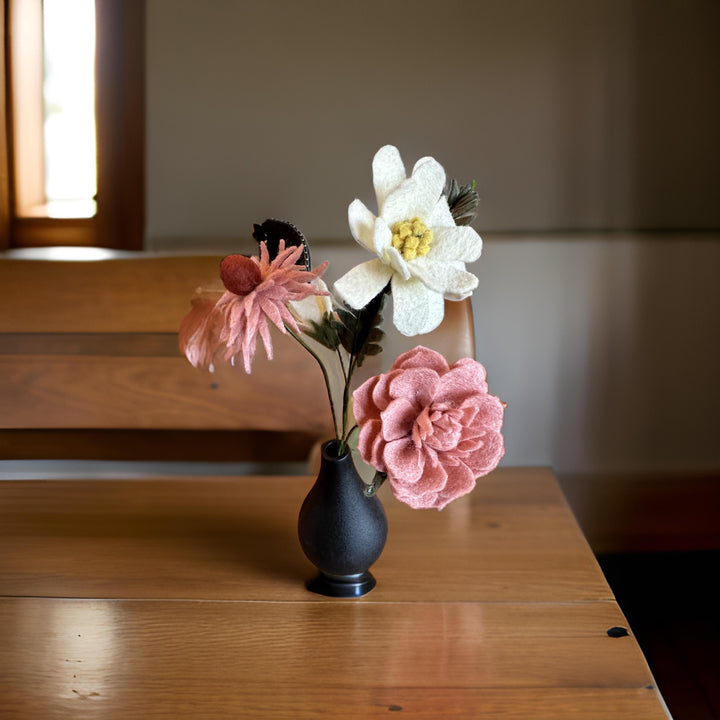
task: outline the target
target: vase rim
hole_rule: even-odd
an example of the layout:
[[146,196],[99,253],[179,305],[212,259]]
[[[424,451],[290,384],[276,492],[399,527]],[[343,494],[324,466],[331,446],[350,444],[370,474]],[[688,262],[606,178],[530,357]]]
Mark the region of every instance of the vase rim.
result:
[[338,444],[338,439],[333,439],[323,443],[321,450],[323,458],[330,461],[334,461],[343,460],[350,455],[350,449],[346,446],[345,452],[341,455],[332,452],[332,449],[336,449]]

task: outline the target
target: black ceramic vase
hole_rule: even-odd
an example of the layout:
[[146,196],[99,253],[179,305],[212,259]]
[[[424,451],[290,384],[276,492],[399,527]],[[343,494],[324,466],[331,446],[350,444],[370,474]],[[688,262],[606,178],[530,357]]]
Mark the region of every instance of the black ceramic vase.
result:
[[387,537],[387,520],[380,500],[375,496],[367,497],[365,493],[366,486],[358,474],[349,451],[340,457],[336,456],[336,440],[323,444],[320,470],[316,482],[306,497],[300,511],[298,523],[298,533],[301,546],[306,556],[320,570],[319,575],[307,583],[308,590],[331,597],[359,597],[372,590],[376,582],[369,569],[382,553]]

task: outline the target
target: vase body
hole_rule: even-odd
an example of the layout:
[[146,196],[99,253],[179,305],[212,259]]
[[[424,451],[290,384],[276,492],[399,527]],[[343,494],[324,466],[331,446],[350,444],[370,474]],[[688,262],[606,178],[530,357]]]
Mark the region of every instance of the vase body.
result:
[[319,575],[307,583],[308,590],[332,597],[358,597],[367,593],[375,586],[375,580],[368,570],[381,554],[387,538],[387,521],[381,502],[376,496],[368,497],[365,492],[366,486],[356,470],[349,450],[341,457],[336,456],[336,440],[323,444],[320,470],[316,481],[302,504],[298,522],[298,536],[305,556],[319,569]]

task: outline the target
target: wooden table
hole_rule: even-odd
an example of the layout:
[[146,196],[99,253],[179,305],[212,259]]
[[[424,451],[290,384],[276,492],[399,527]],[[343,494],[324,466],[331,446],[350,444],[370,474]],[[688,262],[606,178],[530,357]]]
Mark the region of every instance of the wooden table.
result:
[[386,549],[373,569],[379,585],[360,600],[332,600],[306,592],[303,583],[314,571],[300,551],[295,530],[299,506],[313,479],[305,477],[194,477],[0,482],[0,718],[339,718],[491,718],[577,720],[668,717],[634,636],[610,637],[607,631],[626,622],[550,471],[539,469],[501,469],[479,481],[476,491],[441,511],[412,511],[381,490],[391,528]]

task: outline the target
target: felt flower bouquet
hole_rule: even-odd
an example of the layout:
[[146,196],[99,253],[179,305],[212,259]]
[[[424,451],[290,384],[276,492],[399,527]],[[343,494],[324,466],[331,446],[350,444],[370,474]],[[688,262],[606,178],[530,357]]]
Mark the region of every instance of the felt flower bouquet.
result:
[[381,327],[385,299],[392,297],[394,326],[405,336],[423,335],[435,329],[443,320],[445,299],[459,301],[469,297],[479,281],[465,266],[479,258],[483,242],[470,225],[478,199],[473,186],[447,181],[443,167],[430,156],[417,161],[409,178],[397,149],[386,145],[375,154],[372,167],[378,209],[377,216],[357,199],[348,206],[349,227],[355,240],[376,257],[351,269],[334,284],[334,295],[321,279],[328,262],[312,269],[309,246],[301,232],[289,223],[271,219],[253,229],[260,248],[257,256],[230,255],[221,262],[220,275],[225,291],[219,299],[197,292],[179,331],[180,349],[194,366],[212,370],[217,355],[232,363],[240,359],[246,372],[251,374],[258,334],[271,360],[273,352],[270,324],[294,338],[317,360],[324,378],[335,429],[335,449],[340,457],[356,442],[361,459],[376,470],[375,480],[366,490],[371,496],[386,478],[396,498],[415,508],[441,508],[474,488],[476,478],[494,470],[504,453],[502,426],[505,403],[489,393],[483,365],[468,357],[450,365],[441,354],[420,345],[396,358],[388,372],[372,377],[353,390],[353,376],[368,356],[380,354],[385,334]]

